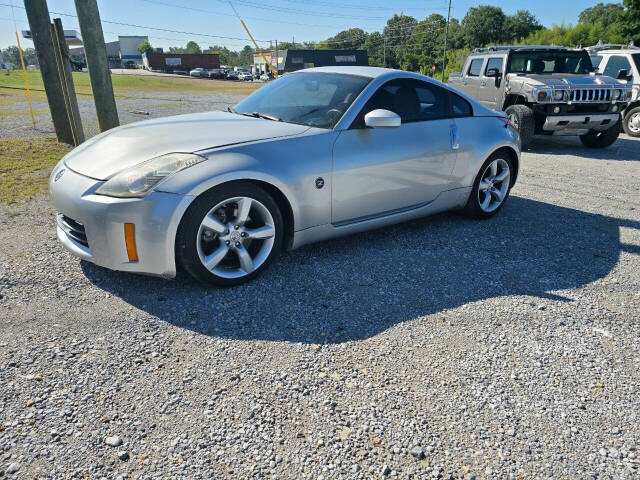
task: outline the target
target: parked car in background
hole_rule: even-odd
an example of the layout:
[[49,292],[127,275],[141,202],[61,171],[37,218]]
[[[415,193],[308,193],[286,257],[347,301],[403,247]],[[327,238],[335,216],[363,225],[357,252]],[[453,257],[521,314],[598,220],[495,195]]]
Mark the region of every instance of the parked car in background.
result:
[[[625,133],[631,136],[640,137],[640,48],[631,44],[627,45],[615,44],[601,44],[588,48],[593,64],[603,75],[616,78],[632,88],[631,99],[622,113],[622,123]],[[624,79],[624,73],[629,74]]]
[[210,70],[205,70],[205,72],[201,75],[204,77],[212,79],[222,79],[226,78],[226,75],[223,70],[219,69],[208,69]]
[[234,71],[229,71],[226,76],[226,79],[229,80],[238,80],[238,72]]
[[263,73],[259,78],[260,80],[265,82],[270,80],[273,78],[272,74],[267,73]]
[[86,63],[83,61],[74,59],[74,58],[69,57],[69,61],[72,69],[72,71],[82,71],[85,67],[86,69]]
[[203,73],[206,70],[203,68],[195,68],[189,71],[189,75],[192,77],[201,77]]
[[593,148],[601,148],[611,145],[617,139],[621,129],[620,113],[631,99],[631,89],[609,76],[595,75],[591,60],[586,50],[552,46],[500,46],[476,49],[467,59],[461,72],[449,75],[449,83],[492,109],[504,110],[519,130],[523,148],[531,143],[534,134],[561,135],[578,135],[585,146]]
[[[200,281],[228,287],[249,281],[265,270],[282,249],[294,249],[309,243],[389,225],[456,208],[475,218],[486,219],[496,215],[506,202],[519,172],[519,135],[505,114],[492,110],[440,82],[416,73],[370,67],[323,67],[291,73],[265,85],[227,112],[206,112],[144,121],[109,130],[69,152],[53,170],[49,183],[51,198],[57,210],[57,238],[75,256],[108,268],[174,278],[179,265]],[[410,239],[397,238],[400,247]],[[499,222],[487,227],[499,230]]]
[[253,81],[254,79],[254,75],[250,72],[248,72],[242,71],[238,73],[238,80],[245,81]]
[[189,75],[189,71],[186,70],[174,69],[171,73],[179,75]]

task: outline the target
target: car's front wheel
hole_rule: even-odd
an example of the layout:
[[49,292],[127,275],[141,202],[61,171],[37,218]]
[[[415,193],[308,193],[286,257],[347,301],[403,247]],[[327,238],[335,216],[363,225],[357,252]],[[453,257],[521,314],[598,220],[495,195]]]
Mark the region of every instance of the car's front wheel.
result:
[[249,182],[235,182],[212,189],[196,199],[186,212],[180,225],[176,241],[176,253],[177,261],[187,272],[200,281],[223,287],[227,287],[242,284],[258,276],[278,254],[281,248],[283,237],[283,222],[281,213],[276,203],[264,190]]
[[514,172],[513,162],[509,156],[499,152],[494,154],[485,161],[478,174],[474,182],[471,194],[463,211],[467,215],[474,218],[483,219],[488,218],[496,214],[504,205],[509,195],[511,186],[511,179]]
[[613,126],[606,130],[602,131],[592,131],[579,137],[584,146],[591,148],[604,148],[613,144],[617,139],[621,130],[621,121],[619,117],[618,120]]
[[634,108],[627,112],[626,112],[623,123],[623,127],[626,134],[635,137],[640,137],[640,106]]

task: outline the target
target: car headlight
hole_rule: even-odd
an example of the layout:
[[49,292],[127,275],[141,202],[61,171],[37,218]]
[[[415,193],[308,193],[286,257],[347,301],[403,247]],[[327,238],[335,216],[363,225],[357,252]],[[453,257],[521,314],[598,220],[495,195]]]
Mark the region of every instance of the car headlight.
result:
[[553,100],[556,101],[561,101],[564,99],[565,95],[565,91],[563,90],[553,90]]
[[125,198],[136,197],[143,197],[149,193],[154,187],[169,176],[198,163],[202,162],[205,158],[195,154],[177,153],[172,153],[151,159],[133,167],[119,172],[97,189],[95,193],[102,195]]
[[615,100],[619,99],[621,95],[621,90],[617,89],[614,89],[612,93],[612,99]]

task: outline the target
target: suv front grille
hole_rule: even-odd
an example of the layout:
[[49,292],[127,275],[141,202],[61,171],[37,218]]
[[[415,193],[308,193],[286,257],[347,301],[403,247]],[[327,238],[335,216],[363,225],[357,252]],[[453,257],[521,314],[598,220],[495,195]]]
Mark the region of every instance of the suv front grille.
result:
[[570,101],[575,102],[606,102],[612,100],[612,89],[606,88],[599,88],[595,89],[575,89],[570,91]]
[[57,214],[57,223],[67,235],[69,237],[77,243],[89,248],[89,246],[84,226],[80,223],[62,214]]

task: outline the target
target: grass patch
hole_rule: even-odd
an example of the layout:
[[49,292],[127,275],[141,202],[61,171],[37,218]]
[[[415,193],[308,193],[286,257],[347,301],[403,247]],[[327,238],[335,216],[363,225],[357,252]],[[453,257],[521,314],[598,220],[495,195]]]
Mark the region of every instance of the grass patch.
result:
[[[149,75],[112,75],[111,78],[116,96],[126,97],[132,92],[188,92],[205,94],[212,93],[248,94],[258,89],[262,85],[251,82],[239,82],[220,80],[199,79],[187,77],[165,77]],[[7,94],[11,89],[24,88],[23,75],[21,71],[14,71],[8,74],[0,74],[0,91]],[[73,76],[76,93],[82,95],[92,95],[89,73],[74,72]],[[34,90],[33,94],[44,95],[40,90],[44,90],[41,74],[37,71],[28,71],[27,75],[30,87]],[[2,91],[2,87],[8,87]]]
[[72,147],[58,142],[52,138],[34,138],[32,139],[14,139],[0,140],[0,203],[11,204],[24,202],[45,191],[47,187],[49,174],[52,168]]

